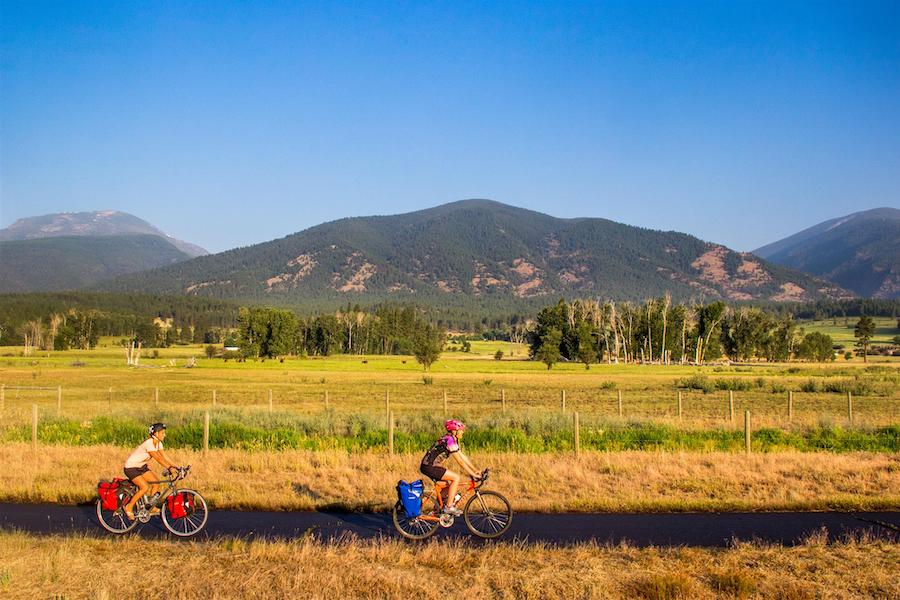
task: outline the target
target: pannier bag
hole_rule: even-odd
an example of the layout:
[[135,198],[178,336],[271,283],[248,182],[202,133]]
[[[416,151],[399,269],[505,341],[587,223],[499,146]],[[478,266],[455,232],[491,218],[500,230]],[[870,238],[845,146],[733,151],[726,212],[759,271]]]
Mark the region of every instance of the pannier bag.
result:
[[422,498],[424,490],[424,484],[421,479],[408,483],[402,480],[398,483],[397,488],[399,500],[403,507],[408,517],[417,517],[421,514]]
[[101,500],[102,508],[109,511],[115,511],[125,503],[124,485],[127,480],[123,478],[115,478],[111,481],[103,480],[98,483],[98,494]]
[[187,492],[179,492],[169,496],[166,500],[168,511],[171,517],[175,519],[186,517],[194,512],[194,500],[193,495]]

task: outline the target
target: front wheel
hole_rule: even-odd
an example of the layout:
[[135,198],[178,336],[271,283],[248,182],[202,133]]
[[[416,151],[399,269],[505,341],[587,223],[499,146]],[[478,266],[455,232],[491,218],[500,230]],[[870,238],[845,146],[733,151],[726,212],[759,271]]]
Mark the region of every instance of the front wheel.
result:
[[510,503],[503,495],[492,491],[478,491],[467,502],[464,509],[464,517],[467,527],[472,534],[484,538],[494,538],[503,534],[511,524],[513,513]]
[[125,515],[123,506],[131,499],[132,494],[124,489],[120,489],[119,494],[119,508],[114,511],[111,511],[103,508],[101,498],[96,501],[96,511],[99,523],[106,530],[115,534],[123,534],[132,530],[138,523],[137,519],[131,520]]
[[180,537],[189,537],[197,534],[205,527],[208,517],[208,508],[204,498],[198,492],[188,489],[182,489],[175,492],[177,494],[184,494],[189,498],[187,502],[191,508],[183,516],[173,517],[169,510],[169,503],[164,500],[160,509],[160,517],[166,529],[173,534]]
[[393,508],[393,523],[398,532],[405,538],[415,540],[422,540],[428,538],[436,532],[440,524],[438,518],[439,514],[433,500],[431,493],[425,493],[422,498],[422,514],[418,517],[411,517],[407,515],[402,503],[398,501]]

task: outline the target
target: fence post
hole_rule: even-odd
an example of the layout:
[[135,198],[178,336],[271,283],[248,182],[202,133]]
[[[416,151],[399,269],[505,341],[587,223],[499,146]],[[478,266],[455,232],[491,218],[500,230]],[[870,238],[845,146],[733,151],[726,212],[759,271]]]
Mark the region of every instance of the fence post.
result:
[[32,409],[32,442],[33,450],[37,450],[37,441],[38,419],[38,406],[35,404],[33,404]]
[[273,413],[273,393],[271,389],[269,389],[268,392],[268,397],[269,413]]
[[155,386],[154,396],[155,408],[158,409],[159,405],[159,388]]
[[621,390],[617,390],[618,408],[618,416],[621,417],[623,416],[623,407],[622,392]]
[[574,449],[575,455],[577,458],[580,454],[580,431],[579,414],[576,410],[573,414],[574,438]]
[[789,421],[792,421],[793,415],[793,391],[788,391],[788,417]]
[[209,436],[210,418],[210,414],[207,410],[204,414],[203,437],[203,452],[208,454],[209,448]]
[[394,417],[393,412],[389,412],[388,417],[388,438],[389,454],[392,455],[394,454]]
[[448,395],[446,390],[443,390],[443,407],[444,417],[446,418],[448,414]]
[[390,400],[389,391],[385,391],[385,408],[386,418],[388,422],[388,427],[390,427],[391,421]]
[[502,412],[506,413],[506,398],[505,389],[501,389],[501,402]]
[[329,409],[329,394],[328,390],[325,390],[324,395],[324,404],[326,413]]
[[561,410],[564,414],[566,411],[566,390],[562,389],[564,390],[561,390]]
[[735,420],[734,406],[734,402],[733,391],[730,389],[728,393],[729,409],[730,420],[733,424]]
[[217,390],[213,389],[215,390],[212,390],[212,407],[215,409],[217,405]]
[[111,410],[112,406],[112,387],[108,387],[108,410]]
[[852,392],[848,390],[847,395],[847,408],[848,420],[852,425],[853,419],[853,411]]
[[61,413],[62,395],[62,390],[61,386],[57,386],[57,413],[58,417]]
[[4,410],[5,408],[5,384],[0,384],[0,410]]
[[679,389],[679,391],[677,391],[677,415],[679,419],[681,419],[683,415],[682,404],[682,393]]
[[750,411],[745,409],[744,418],[744,430],[745,450],[747,454],[751,454],[751,443],[750,420]]

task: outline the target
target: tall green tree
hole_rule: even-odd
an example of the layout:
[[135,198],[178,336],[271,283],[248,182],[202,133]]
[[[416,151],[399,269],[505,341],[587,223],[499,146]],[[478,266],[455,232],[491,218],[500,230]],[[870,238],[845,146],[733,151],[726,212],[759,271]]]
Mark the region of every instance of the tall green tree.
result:
[[428,371],[433,363],[438,360],[446,342],[446,337],[445,333],[436,327],[426,323],[415,336],[413,340],[413,354],[417,362],[422,365],[424,370]]
[[834,360],[835,356],[833,348],[833,339],[829,335],[818,332],[812,332],[805,335],[798,348],[798,353],[800,357],[805,359],[819,362],[823,362],[829,360]]
[[867,362],[867,350],[870,342],[875,333],[876,328],[874,320],[870,316],[863,315],[856,324],[854,331],[854,335],[857,339],[856,346],[861,348],[864,362]]
[[546,365],[548,370],[561,358],[560,345],[562,341],[562,333],[559,329],[550,328],[541,339],[541,343],[535,357]]

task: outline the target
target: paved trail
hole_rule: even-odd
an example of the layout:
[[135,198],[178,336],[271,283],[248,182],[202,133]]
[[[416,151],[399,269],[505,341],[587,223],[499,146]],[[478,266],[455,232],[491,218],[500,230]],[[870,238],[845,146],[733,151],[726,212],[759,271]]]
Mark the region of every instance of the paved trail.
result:
[[[601,543],[626,541],[634,545],[723,547],[735,540],[759,540],[771,543],[790,545],[825,527],[833,540],[847,533],[870,532],[878,537],[900,540],[900,512],[870,513],[825,513],[819,512],[777,513],[678,513],[656,514],[516,514],[509,532],[501,539],[564,544],[594,540]],[[215,510],[210,513],[207,527],[196,539],[225,536],[291,539],[313,533],[327,539],[350,533],[363,538],[396,537],[389,513],[297,512],[248,512]],[[37,505],[0,503],[0,529],[14,529],[40,534],[71,532],[107,535],[98,525],[93,505],[67,506],[47,504]],[[169,537],[157,518],[138,528],[136,534],[146,537]],[[470,537],[460,518],[452,529],[438,531],[437,536]]]

